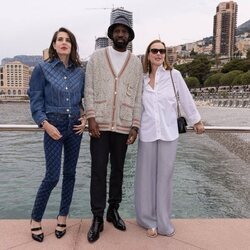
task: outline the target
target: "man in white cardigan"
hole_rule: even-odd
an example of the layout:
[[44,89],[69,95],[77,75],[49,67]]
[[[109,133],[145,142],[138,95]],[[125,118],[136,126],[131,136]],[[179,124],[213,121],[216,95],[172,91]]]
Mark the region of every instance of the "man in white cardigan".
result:
[[112,46],[95,51],[88,62],[86,72],[85,91],[84,98],[86,114],[88,120],[90,140],[91,164],[91,184],[90,186],[91,210],[93,214],[93,221],[87,236],[89,242],[95,242],[99,237],[101,231],[103,231],[103,218],[106,205],[106,186],[107,166],[110,158],[111,171],[109,185],[108,208],[106,218],[108,222],[112,222],[115,228],[125,231],[127,227],[117,211],[122,198],[123,169],[128,144],[133,144],[137,137],[138,130],[140,126],[141,112],[142,70],[142,65],[139,59],[129,51],[127,49],[128,43],[134,39],[134,32],[128,19],[123,16],[118,16],[108,29],[108,36],[114,42]]

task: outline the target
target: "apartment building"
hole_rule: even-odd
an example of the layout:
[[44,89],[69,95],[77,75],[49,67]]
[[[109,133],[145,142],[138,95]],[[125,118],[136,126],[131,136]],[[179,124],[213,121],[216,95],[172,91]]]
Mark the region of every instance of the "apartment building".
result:
[[98,37],[95,42],[95,50],[109,46],[109,41],[108,37]]
[[167,57],[170,64],[173,65],[177,60],[177,52],[175,47],[166,47],[167,53]]
[[216,9],[216,13],[214,17],[213,40],[213,53],[222,56],[230,58],[228,59],[232,58],[236,49],[235,44],[236,40],[235,38],[236,34],[237,20],[237,11],[238,7],[236,2],[230,1],[228,2],[222,2],[218,5]]
[[3,67],[0,66],[0,98],[3,94],[4,96],[4,92],[3,88],[4,84],[3,75]]
[[49,49],[47,48],[45,49],[44,49],[42,53],[43,55],[43,60],[47,60],[49,57]]
[[247,53],[250,49],[250,33],[246,33],[241,35],[237,37],[236,38],[236,46],[241,56],[241,58],[246,58],[247,54]]
[[1,80],[1,85],[0,83],[1,89],[1,98],[14,98],[19,99],[23,97],[27,97],[27,91],[29,83],[30,75],[30,73],[29,66],[25,65],[18,61],[14,61],[16,62],[11,62],[6,64],[2,67],[0,76]]

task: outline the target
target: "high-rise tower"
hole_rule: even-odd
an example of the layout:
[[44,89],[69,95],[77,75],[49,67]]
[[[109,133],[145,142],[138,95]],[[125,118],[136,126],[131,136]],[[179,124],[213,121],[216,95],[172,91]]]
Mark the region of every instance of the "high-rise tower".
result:
[[[129,21],[132,28],[133,26],[133,13],[124,9],[125,8],[122,7],[118,8],[112,9],[110,19],[110,24],[112,24],[115,18],[121,15],[125,16]],[[132,42],[129,42],[127,49],[131,51],[131,53],[133,49]],[[111,42],[112,44],[112,41]]]
[[235,40],[237,20],[237,3],[232,1],[228,1],[230,2],[222,2],[217,6],[216,10],[216,14],[214,17],[213,40],[213,50],[214,54],[217,54],[221,56],[225,56],[231,59],[233,55],[235,50]]
[[95,49],[98,49],[106,47],[109,45],[108,38],[109,37],[98,37],[95,42]]

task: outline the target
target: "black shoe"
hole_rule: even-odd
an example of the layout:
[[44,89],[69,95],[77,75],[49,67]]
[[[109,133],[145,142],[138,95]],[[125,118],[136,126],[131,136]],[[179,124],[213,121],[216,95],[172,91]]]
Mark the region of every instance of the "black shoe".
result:
[[99,239],[100,232],[102,232],[104,227],[103,218],[101,217],[94,216],[91,227],[90,228],[88,233],[87,238],[90,243],[92,243]]
[[112,222],[115,228],[117,228],[119,230],[124,231],[126,230],[126,226],[125,223],[120,216],[117,209],[115,208],[109,207],[107,213],[107,217],[106,217],[108,222]]
[[[32,233],[32,232],[41,230],[42,232],[42,227],[40,226],[41,227],[31,228],[31,231],[32,239],[36,240],[34,241],[42,242],[44,238],[44,236],[43,232],[40,234],[36,234]],[[32,225],[32,218],[30,221],[30,225]]]
[[[32,237],[35,241],[42,242],[44,238],[44,234],[43,233],[39,234],[33,234],[32,232]],[[39,227],[35,228],[31,228],[31,232],[36,231],[42,230],[42,227]]]
[[56,229],[55,232],[55,236],[59,239],[63,237],[65,235],[66,231],[66,224],[57,224],[58,227],[65,228],[61,231],[60,231]]

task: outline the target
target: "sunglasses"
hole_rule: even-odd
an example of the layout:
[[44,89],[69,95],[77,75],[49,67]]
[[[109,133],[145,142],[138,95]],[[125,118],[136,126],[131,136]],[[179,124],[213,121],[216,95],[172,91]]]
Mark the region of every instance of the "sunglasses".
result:
[[161,49],[154,48],[150,49],[150,52],[153,54],[158,54],[156,53],[160,52],[160,54],[165,54],[166,53],[166,49]]

